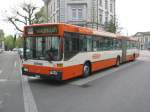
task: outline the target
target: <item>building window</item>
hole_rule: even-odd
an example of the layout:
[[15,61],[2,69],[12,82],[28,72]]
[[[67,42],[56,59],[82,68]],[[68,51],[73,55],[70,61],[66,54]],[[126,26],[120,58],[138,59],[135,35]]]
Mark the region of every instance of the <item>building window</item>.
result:
[[110,12],[113,12],[113,4],[111,2],[110,7]]
[[51,13],[50,15],[52,15],[52,5],[51,8],[50,14]]
[[108,16],[109,16],[108,12],[105,12],[105,23],[108,23]]
[[74,20],[78,20],[83,19],[83,9],[80,8],[78,9],[79,8],[75,9],[76,8],[72,9],[72,19]]
[[102,24],[103,18],[103,10],[99,10],[99,20],[100,24]]
[[105,9],[108,9],[108,0],[105,0]]
[[108,23],[108,16],[106,14],[105,19],[105,23]]
[[60,19],[59,10],[57,10],[57,22],[60,22]]
[[114,20],[113,15],[110,15],[110,20],[113,21]]
[[55,1],[54,3],[54,12],[55,10]]
[[77,13],[76,9],[72,9],[72,19],[76,19],[77,17]]
[[102,0],[99,0],[99,5],[102,6]]
[[55,14],[54,16],[54,24],[55,22]]
[[100,24],[102,24],[102,19],[103,17],[101,13],[99,16]]
[[83,10],[82,9],[78,9],[78,19],[82,19],[83,17]]

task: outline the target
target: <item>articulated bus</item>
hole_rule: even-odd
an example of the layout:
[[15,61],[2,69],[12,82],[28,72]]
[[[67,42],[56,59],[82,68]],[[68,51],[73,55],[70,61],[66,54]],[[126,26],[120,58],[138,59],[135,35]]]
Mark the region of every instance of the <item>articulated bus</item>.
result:
[[23,75],[32,76],[39,76],[42,78],[48,78],[56,80],[66,80],[81,76],[86,77],[90,75],[93,72],[106,68],[114,66],[118,66],[122,63],[129,61],[135,60],[139,55],[138,45],[139,45],[138,41],[131,37],[123,36],[110,33],[102,31],[99,31],[88,28],[81,27],[73,25],[59,23],[57,24],[37,24],[33,25],[25,26],[24,31],[24,58],[22,67],[22,71]]

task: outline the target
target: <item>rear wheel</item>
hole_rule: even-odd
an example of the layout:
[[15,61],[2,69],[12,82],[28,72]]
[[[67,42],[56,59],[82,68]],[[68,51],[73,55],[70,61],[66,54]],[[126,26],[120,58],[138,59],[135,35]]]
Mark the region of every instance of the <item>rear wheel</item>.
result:
[[48,79],[48,77],[40,76],[39,75],[40,79]]
[[90,64],[89,63],[85,63],[83,67],[83,77],[86,77],[90,75],[91,71]]
[[135,61],[136,57],[134,53],[133,56],[133,61]]
[[117,57],[116,63],[116,67],[120,66],[120,57]]

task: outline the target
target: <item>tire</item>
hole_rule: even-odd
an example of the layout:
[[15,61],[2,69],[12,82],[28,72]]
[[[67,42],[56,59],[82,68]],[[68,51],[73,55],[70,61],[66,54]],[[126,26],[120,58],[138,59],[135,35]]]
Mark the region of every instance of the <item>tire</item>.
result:
[[91,73],[90,63],[85,63],[83,67],[83,77],[88,77]]
[[116,67],[119,67],[120,65],[120,57],[117,57],[116,63]]
[[41,80],[42,79],[48,79],[48,78],[43,76],[39,76]]
[[136,57],[134,53],[133,55],[133,61],[137,60],[136,59]]

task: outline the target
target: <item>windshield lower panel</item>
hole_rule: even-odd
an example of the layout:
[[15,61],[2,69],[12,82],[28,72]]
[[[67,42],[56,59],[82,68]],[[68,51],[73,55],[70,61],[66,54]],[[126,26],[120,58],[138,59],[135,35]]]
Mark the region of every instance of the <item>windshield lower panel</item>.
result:
[[55,61],[61,61],[62,59],[62,50],[61,45],[62,47],[62,41],[60,37],[52,36],[50,37],[29,37],[25,38],[25,45],[24,49],[25,53],[24,53],[25,55],[23,56],[27,59],[35,59],[40,60]]

